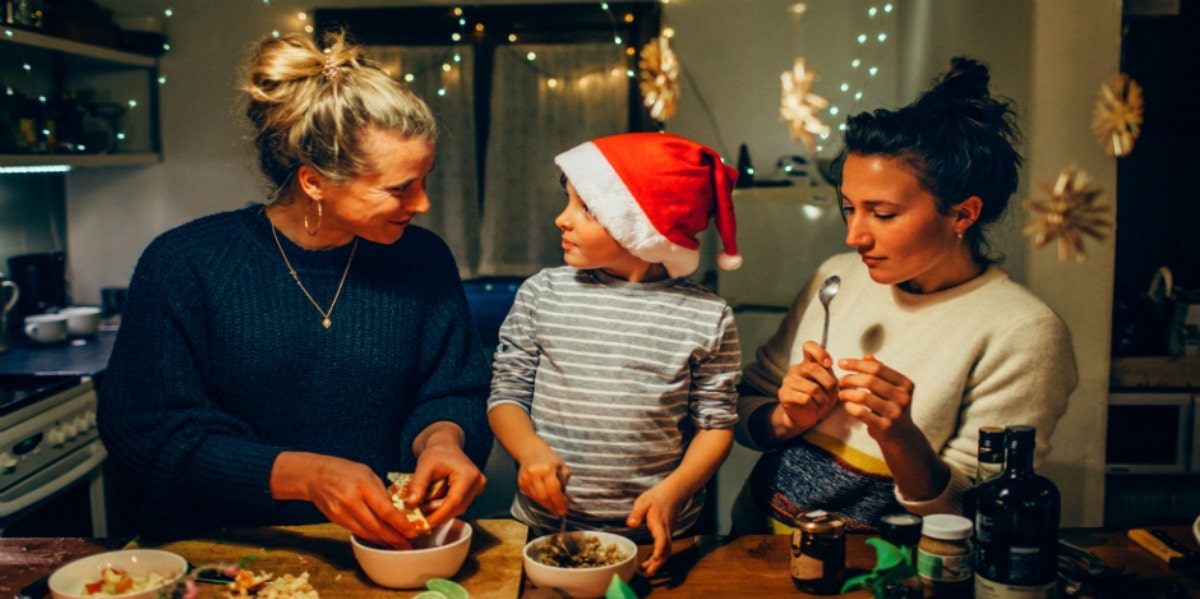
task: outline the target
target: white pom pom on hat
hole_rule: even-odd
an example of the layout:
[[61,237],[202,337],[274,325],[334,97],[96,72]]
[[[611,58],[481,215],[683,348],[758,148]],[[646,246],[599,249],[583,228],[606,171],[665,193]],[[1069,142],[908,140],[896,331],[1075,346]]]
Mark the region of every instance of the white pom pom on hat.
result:
[[724,249],[716,260],[720,269],[733,270],[741,266],[742,258],[738,253],[732,196],[737,170],[723,163],[714,150],[682,137],[666,133],[628,133],[599,138],[577,146],[555,157],[555,162],[597,219],[621,245],[643,261],[663,264],[671,277],[684,277],[695,271],[699,263],[699,242],[696,235],[706,229],[712,216]]

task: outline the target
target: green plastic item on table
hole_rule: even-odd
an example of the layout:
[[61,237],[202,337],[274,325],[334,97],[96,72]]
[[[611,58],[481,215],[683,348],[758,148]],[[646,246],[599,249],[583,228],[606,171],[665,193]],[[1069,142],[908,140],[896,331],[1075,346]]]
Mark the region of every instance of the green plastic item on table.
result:
[[614,574],[606,591],[605,599],[638,599],[636,593],[616,574]]
[[880,538],[870,538],[865,542],[876,550],[877,558],[876,566],[870,573],[854,577],[846,581],[840,592],[845,593],[858,588],[864,588],[870,590],[875,598],[882,599],[891,597],[890,592],[904,591],[896,586],[897,582],[917,575],[917,569],[911,562],[908,552]]

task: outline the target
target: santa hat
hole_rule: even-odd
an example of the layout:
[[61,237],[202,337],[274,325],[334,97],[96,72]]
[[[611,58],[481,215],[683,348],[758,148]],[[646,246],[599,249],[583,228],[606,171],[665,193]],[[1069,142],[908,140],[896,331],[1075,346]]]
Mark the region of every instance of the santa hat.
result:
[[716,261],[722,269],[731,270],[740,267],[742,260],[736,245],[736,226],[731,195],[738,171],[722,163],[718,154],[709,148],[678,136],[665,133],[627,133],[600,138],[577,146],[555,157],[555,162],[591,212],[620,245],[642,260],[663,264],[671,277],[683,277],[695,271],[699,263],[699,242],[695,236],[708,227],[708,218],[713,217],[724,248]]

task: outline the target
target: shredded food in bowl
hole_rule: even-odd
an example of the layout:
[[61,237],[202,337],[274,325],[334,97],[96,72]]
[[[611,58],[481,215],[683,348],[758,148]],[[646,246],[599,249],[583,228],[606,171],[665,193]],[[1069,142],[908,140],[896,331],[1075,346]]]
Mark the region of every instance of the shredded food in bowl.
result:
[[168,579],[161,573],[152,571],[146,576],[132,576],[122,569],[113,567],[107,567],[102,570],[100,579],[84,584],[83,596],[115,596],[148,589],[160,585]]
[[568,568],[590,568],[601,567],[620,563],[628,557],[615,543],[603,546],[599,538],[591,535],[583,535],[578,538],[579,551],[571,555],[556,544],[545,540],[540,546],[536,561],[549,566]]

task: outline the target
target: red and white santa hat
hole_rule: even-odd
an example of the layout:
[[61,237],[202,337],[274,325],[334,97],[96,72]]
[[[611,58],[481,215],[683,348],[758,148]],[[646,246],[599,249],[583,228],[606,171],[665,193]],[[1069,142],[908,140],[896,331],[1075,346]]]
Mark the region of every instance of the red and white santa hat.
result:
[[627,133],[600,138],[584,143],[556,156],[555,162],[594,216],[623,247],[642,260],[663,264],[671,277],[683,277],[695,271],[699,263],[699,242],[695,236],[707,228],[709,217],[713,218],[724,248],[716,261],[723,270],[740,268],[742,261],[736,246],[736,228],[732,196],[737,170],[722,163],[720,156],[712,149],[679,136],[665,133]]

